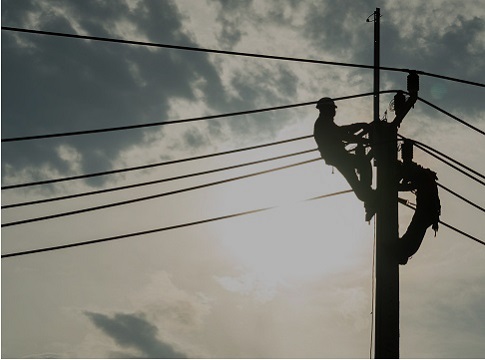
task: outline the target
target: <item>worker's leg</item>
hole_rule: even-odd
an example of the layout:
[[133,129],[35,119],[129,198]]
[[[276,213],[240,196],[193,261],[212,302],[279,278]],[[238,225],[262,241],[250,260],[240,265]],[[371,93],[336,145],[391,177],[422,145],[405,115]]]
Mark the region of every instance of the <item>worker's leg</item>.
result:
[[[376,201],[375,190],[373,190],[371,186],[372,180],[372,168],[369,161],[366,166],[354,156],[350,155],[346,161],[342,161],[337,168],[346,179],[354,191],[356,196],[362,201],[364,202],[366,213],[365,221],[370,221],[376,211]],[[356,172],[356,167],[360,167],[360,175],[361,179],[358,178]]]
[[362,148],[358,148],[355,155],[351,157],[354,165],[359,175],[360,183],[361,181],[362,186],[371,188],[372,184],[372,170],[371,159],[365,154],[365,150],[362,146]]
[[353,161],[344,161],[336,167],[345,178],[359,199],[364,202],[370,201],[372,194],[372,190],[369,184],[363,184],[359,179],[356,173],[356,170],[354,166]]

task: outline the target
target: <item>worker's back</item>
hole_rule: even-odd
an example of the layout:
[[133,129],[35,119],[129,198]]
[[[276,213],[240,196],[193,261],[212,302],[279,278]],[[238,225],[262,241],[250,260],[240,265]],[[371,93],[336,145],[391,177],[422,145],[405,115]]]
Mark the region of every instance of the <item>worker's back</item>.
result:
[[339,126],[334,123],[332,118],[330,118],[320,115],[317,119],[314,126],[314,137],[322,157],[327,164],[336,165],[347,155],[342,138],[342,132]]

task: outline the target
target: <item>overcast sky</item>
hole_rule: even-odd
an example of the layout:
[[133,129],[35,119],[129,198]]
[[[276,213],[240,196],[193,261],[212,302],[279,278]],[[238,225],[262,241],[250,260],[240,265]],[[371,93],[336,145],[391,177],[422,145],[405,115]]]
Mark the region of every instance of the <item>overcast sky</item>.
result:
[[[2,254],[102,238],[174,225],[275,205],[277,209],[227,220],[92,245],[2,259],[2,357],[66,358],[239,358],[369,358],[371,342],[373,224],[365,223],[363,206],[352,193],[305,203],[301,200],[350,188],[341,175],[321,160],[277,172],[141,202],[61,218],[2,228]],[[372,92],[372,70],[183,51],[1,31],[2,138],[96,129],[180,119],[316,101],[323,96],[337,97]],[[1,0],[3,26],[234,51],[373,65],[373,25],[365,20],[377,7],[381,8],[381,65],[418,70],[485,83],[485,10],[483,1],[325,1],[85,0]],[[272,142],[311,134],[318,112],[312,105],[288,110],[133,130],[2,144],[2,186],[161,162]],[[400,268],[401,356],[409,358],[480,358],[485,354],[485,247],[442,226],[436,236],[429,230],[418,253]],[[2,205],[118,186],[191,173],[316,148],[313,139],[141,171],[2,192]],[[429,145],[484,174],[485,141],[483,136],[419,101],[402,123],[399,133]],[[260,165],[100,195],[1,210],[3,223],[167,192],[318,157],[315,152]],[[420,96],[477,127],[485,130],[484,88],[421,75]],[[442,220],[484,241],[484,213],[441,189]],[[439,182],[484,207],[485,199],[482,186],[416,148],[414,161],[437,172]],[[372,96],[338,102],[337,124],[372,121]],[[406,89],[406,73],[381,71],[381,89]],[[392,117],[391,94],[381,96],[380,115]],[[400,207],[400,234],[405,231],[413,212]]]

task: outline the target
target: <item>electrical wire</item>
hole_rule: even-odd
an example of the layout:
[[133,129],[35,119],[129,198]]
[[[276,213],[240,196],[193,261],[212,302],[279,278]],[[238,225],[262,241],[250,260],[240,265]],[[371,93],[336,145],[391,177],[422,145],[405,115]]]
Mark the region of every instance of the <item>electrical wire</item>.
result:
[[272,172],[302,165],[321,160],[321,157],[316,158],[288,165],[273,168],[248,174],[212,182],[162,193],[141,197],[131,199],[97,206],[89,207],[67,212],[63,212],[45,216],[30,218],[6,223],[2,223],[1,227],[8,227],[41,221],[47,220],[89,212],[100,210],[113,207],[120,206],[153,199],[199,189],[205,188],[230,182],[247,178]]
[[[172,164],[184,161],[196,160],[208,157],[229,154],[233,152],[243,151],[290,142],[313,137],[313,135],[307,135],[301,137],[279,141],[271,143],[225,152],[212,154],[198,157],[145,165],[134,167],[87,174],[39,181],[19,184],[6,185],[1,187],[2,190],[7,190],[39,185],[44,185],[66,181],[77,180],[92,177],[109,175],[122,172],[140,170],[160,166]],[[336,101],[374,95],[374,93],[366,93],[340,97],[333,99]],[[289,105],[281,107],[255,110],[250,110],[250,112],[256,112],[273,110],[295,106],[302,106],[302,104],[298,104],[296,105]],[[42,136],[59,136],[80,135],[84,132],[72,132],[70,133],[59,134],[41,135]],[[126,127],[115,128],[92,130],[97,132],[108,131],[112,131],[126,129]],[[21,138],[4,139],[1,141],[17,141],[31,139],[31,137],[25,137]],[[235,113],[229,114],[211,115],[211,117],[226,117],[234,115]],[[395,92],[398,90],[385,90],[379,92],[382,94]],[[193,119],[205,119],[208,117],[198,117]],[[142,126],[152,126],[153,124],[145,124]],[[314,104],[314,102],[304,104]],[[159,125],[162,123],[157,123],[155,124]]]
[[[461,83],[480,87],[485,87],[485,84],[467,80],[460,79],[439,74],[432,73],[419,70],[415,70],[416,74],[421,75],[438,78],[442,79]],[[408,72],[410,72],[409,69]]]
[[312,134],[303,136],[257,145],[220,152],[173,160],[125,168],[111,170],[100,172],[91,173],[53,179],[44,180],[33,182],[7,185],[0,188],[3,190],[8,190],[26,187],[51,184],[60,182],[84,179],[93,177],[111,175],[120,173],[147,169],[157,167],[176,164],[184,162],[199,160],[214,157],[226,155],[258,149],[288,143],[311,138],[314,136]]
[[[48,247],[24,251],[10,253],[1,255],[1,259],[21,256],[31,254],[52,251],[75,247],[95,244],[122,239],[167,231],[211,222],[218,221],[261,212],[270,210],[280,207],[278,206],[271,206],[273,207],[268,207],[251,210],[212,218],[169,226],[131,233],[124,234],[103,238],[74,243]],[[346,194],[352,192],[352,190],[346,190],[327,194],[303,200],[304,201],[309,201],[332,197],[334,196]]]
[[243,167],[262,163],[286,158],[300,155],[316,151],[317,148],[306,150],[297,152],[278,156],[229,166],[187,174],[166,178],[159,179],[150,181],[115,187],[91,191],[44,199],[43,199],[11,204],[1,206],[2,209],[8,209],[31,205],[39,204],[82,197],[123,190],[140,187],[151,185],[198,176],[210,174],[223,171],[230,170]]
[[[197,221],[175,225],[153,229],[97,239],[75,243],[41,248],[4,254],[0,258],[8,258],[44,252],[53,251],[75,247],[90,245],[105,242],[124,239],[126,238],[139,236],[187,227],[241,216],[251,214],[257,213],[277,208],[277,206],[269,207],[251,210]],[[440,224],[458,233],[485,246],[485,242],[459,229],[440,220]],[[345,190],[343,191],[327,194],[305,200],[303,201],[308,201],[326,198],[352,192],[352,190]],[[414,210],[414,207],[404,202],[404,205]]]
[[1,141],[6,143],[11,142],[34,140],[62,137],[75,136],[111,132],[128,130],[152,127],[169,125],[208,120],[229,117],[259,113],[277,110],[286,109],[311,105],[317,102],[308,102],[304,103],[260,109],[221,114],[212,115],[174,120],[170,120],[150,123],[130,125],[117,127],[87,130],[68,132],[51,134],[47,134],[19,137],[2,139]]
[[457,166],[452,163],[454,163],[471,172],[485,179],[484,175],[469,167],[464,164],[441,152],[428,145],[412,139],[409,139],[399,134],[398,133],[398,137],[404,140],[407,140],[411,142],[418,148],[456,170],[484,186],[485,184],[482,180],[478,179]]
[[448,160],[462,167],[468,171],[484,179],[485,179],[485,175],[482,174],[458,161],[434,148],[421,142],[414,140],[410,140],[415,144],[420,145],[420,148],[423,147],[429,150],[434,152]]
[[457,121],[482,135],[485,135],[485,131],[482,130],[472,125],[452,114],[439,107],[424,99],[420,97],[417,99],[429,106],[439,111]]
[[[479,243],[483,245],[485,245],[485,241],[481,240],[474,236],[469,234],[468,233],[457,228],[439,219],[439,223],[448,228],[466,237]],[[416,210],[416,208],[410,205],[406,202],[401,202],[400,200],[400,203],[407,207],[411,209]]]
[[468,199],[452,190],[445,186],[439,183],[437,183],[437,186],[441,188],[455,196],[464,201],[470,205],[482,211],[483,212],[485,212],[485,208],[482,207]]
[[418,144],[414,144],[423,151],[434,157],[447,165],[458,171],[466,176],[480,184],[485,186],[485,182],[477,178],[472,175],[461,169],[457,166],[448,161],[436,154],[424,147]]
[[[142,46],[173,49],[209,53],[247,57],[306,63],[330,65],[345,67],[368,69],[374,70],[375,66],[361,64],[338,62],[298,58],[278,56],[250,53],[229,51],[204,48],[147,42],[92,36],[37,30],[14,27],[2,26],[2,30],[42,35],[62,37],[89,40]],[[485,84],[467,80],[416,70],[379,66],[379,70],[398,72],[409,72],[413,71],[419,74],[423,75],[466,84],[485,88]]]
[[[68,132],[49,134],[45,134],[1,139],[4,143],[53,138],[84,135],[101,133],[128,130],[169,125],[184,123],[209,120],[221,118],[238,116],[273,111],[306,106],[317,104],[317,100],[312,102],[308,102],[272,107],[228,113],[189,118],[183,119],[162,121],[142,124],[138,124],[116,127]],[[374,95],[373,91],[365,93],[334,98],[333,100],[336,101],[346,100]],[[397,90],[384,90],[379,92],[380,94],[393,93],[397,92]]]

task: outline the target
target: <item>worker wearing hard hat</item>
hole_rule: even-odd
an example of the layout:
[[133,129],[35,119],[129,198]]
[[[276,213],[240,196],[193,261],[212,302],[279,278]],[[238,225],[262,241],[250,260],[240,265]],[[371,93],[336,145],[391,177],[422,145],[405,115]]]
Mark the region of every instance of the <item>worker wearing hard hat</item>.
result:
[[335,124],[334,119],[337,107],[331,98],[325,97],[318,101],[316,107],[321,112],[314,125],[314,137],[322,157],[328,165],[334,166],[346,179],[358,198],[364,202],[366,211],[366,221],[369,221],[375,213],[375,191],[371,188],[372,180],[372,169],[369,156],[365,156],[365,151],[358,152],[353,154],[346,150],[345,146],[349,143],[353,143],[362,144],[362,137],[368,130],[369,124],[365,123],[359,123],[343,126],[339,126]]

